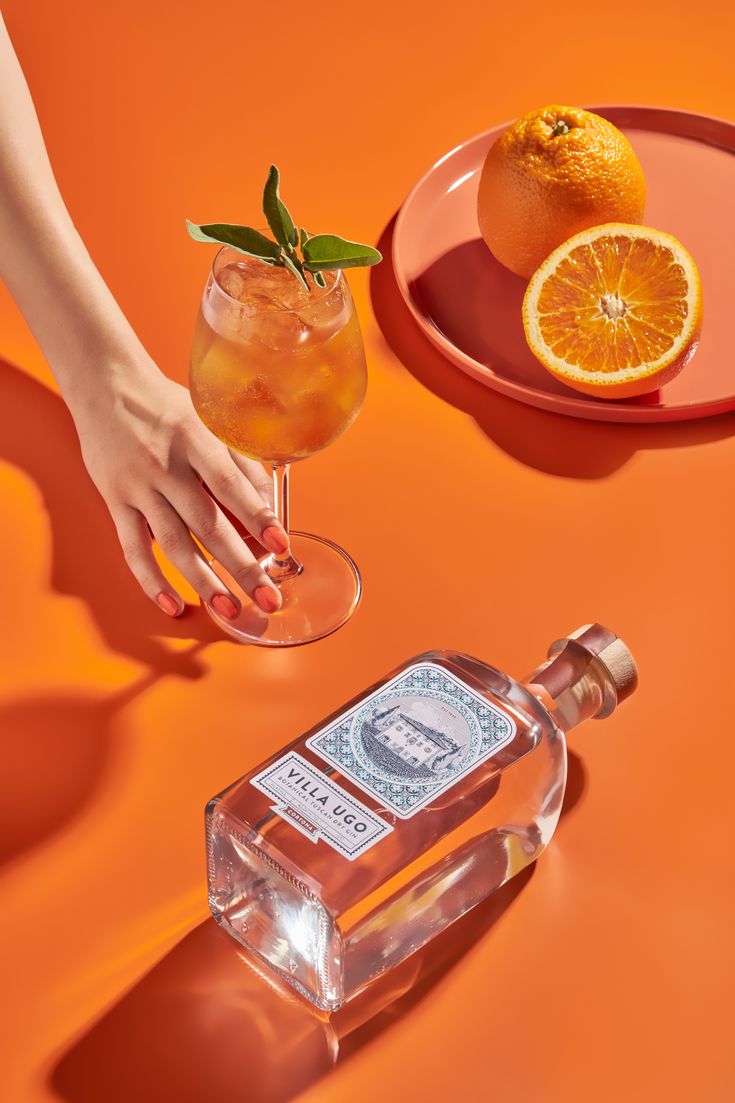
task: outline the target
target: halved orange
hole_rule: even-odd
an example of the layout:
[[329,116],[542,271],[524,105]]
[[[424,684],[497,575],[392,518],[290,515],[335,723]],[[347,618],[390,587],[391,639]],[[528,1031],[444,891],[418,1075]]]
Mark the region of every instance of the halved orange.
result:
[[647,393],[668,383],[684,366],[695,352],[702,321],[702,288],[695,261],[675,237],[653,228],[610,222],[578,233],[552,252],[531,277],[523,303],[524,334],[533,353],[550,373],[572,388],[602,398],[618,399]]

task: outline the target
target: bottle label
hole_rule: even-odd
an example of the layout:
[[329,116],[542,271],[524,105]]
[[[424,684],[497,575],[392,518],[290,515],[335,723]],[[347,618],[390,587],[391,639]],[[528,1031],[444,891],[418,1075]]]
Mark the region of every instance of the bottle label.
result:
[[379,801],[381,806],[403,819],[409,819],[511,741],[517,729],[514,720],[440,665],[425,662],[412,665],[307,740],[306,745],[363,791]]
[[290,751],[252,778],[250,783],[275,801],[271,808],[313,842],[322,839],[349,860],[354,860],[386,835],[393,831],[393,827],[378,816],[311,763],[294,751]]

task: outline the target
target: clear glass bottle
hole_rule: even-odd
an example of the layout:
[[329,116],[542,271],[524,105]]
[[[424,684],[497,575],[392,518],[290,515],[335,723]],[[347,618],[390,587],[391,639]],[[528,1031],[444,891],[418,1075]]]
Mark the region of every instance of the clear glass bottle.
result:
[[387,970],[391,969],[536,859],[548,843],[559,819],[566,780],[565,732],[586,719],[606,717],[637,685],[636,665],[622,641],[600,625],[588,625],[550,646],[548,660],[521,682],[475,658],[453,651],[431,651],[413,658],[210,801],[206,814],[210,905],[217,922],[322,1010],[335,1011]]

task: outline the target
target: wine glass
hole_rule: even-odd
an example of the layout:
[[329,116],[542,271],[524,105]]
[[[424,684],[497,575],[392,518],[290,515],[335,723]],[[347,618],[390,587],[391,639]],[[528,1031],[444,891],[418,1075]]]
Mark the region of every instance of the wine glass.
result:
[[280,591],[283,605],[275,614],[264,614],[219,563],[212,561],[213,568],[240,601],[242,609],[235,621],[228,621],[206,604],[207,611],[224,631],[242,641],[269,646],[297,645],[321,638],[340,628],[355,610],[361,595],[361,579],[356,565],[346,552],[328,539],[303,532],[288,532],[290,465],[328,446],[353,422],[363,403],[367,381],[364,347],[353,299],[343,271],[323,272],[323,287],[311,282],[309,291],[285,268],[269,265],[224,246],[217,254],[204,288],[191,354],[190,386],[193,403],[201,420],[226,446],[272,467],[274,483],[274,509],[291,542],[286,555],[266,554],[259,561]]

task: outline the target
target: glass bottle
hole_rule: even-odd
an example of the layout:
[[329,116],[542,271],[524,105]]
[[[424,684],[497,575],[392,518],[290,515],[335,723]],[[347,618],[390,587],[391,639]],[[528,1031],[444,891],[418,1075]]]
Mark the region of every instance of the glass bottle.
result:
[[587,625],[550,646],[548,659],[521,682],[478,659],[452,651],[430,651],[409,660],[210,801],[206,813],[210,908],[219,924],[322,1010],[336,1010],[535,860],[548,843],[559,819],[566,781],[566,732],[586,719],[607,717],[634,689],[638,680],[632,656],[621,640],[601,625]]

